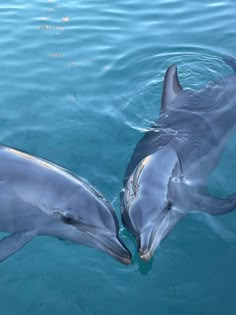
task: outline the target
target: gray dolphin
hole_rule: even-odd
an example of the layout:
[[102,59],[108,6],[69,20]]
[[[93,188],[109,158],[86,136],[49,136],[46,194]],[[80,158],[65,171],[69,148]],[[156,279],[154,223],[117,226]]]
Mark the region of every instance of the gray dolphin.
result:
[[[202,211],[212,215],[224,214],[236,210],[236,192],[223,200],[207,193],[207,179],[215,168],[219,160],[228,138],[236,124],[236,74],[231,75],[212,83],[197,91],[184,90],[179,83],[176,65],[171,65],[166,72],[164,80],[161,104],[160,115],[152,127],[137,144],[133,154],[126,170],[124,182],[125,189],[122,195],[121,209],[123,225],[136,237],[141,259],[149,260],[160,243],[168,234],[178,221],[190,211]],[[225,60],[236,73],[236,60],[228,56]]]
[[40,158],[12,148],[4,146],[0,146],[0,230],[11,234],[0,240],[0,261],[2,261],[17,251],[36,236],[41,235],[46,235],[93,247],[105,252],[124,264],[129,264],[131,260],[131,256],[128,250],[118,237],[119,226],[115,211],[103,195],[83,179],[56,165]]

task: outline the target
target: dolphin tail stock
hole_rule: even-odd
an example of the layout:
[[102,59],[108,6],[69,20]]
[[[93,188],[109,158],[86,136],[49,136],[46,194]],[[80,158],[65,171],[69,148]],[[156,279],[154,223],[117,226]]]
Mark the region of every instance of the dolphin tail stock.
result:
[[226,64],[227,65],[232,68],[235,73],[236,73],[236,58],[233,57],[229,55],[225,55],[223,58],[223,59]]
[[217,215],[226,214],[236,210],[236,193],[232,193],[228,198],[224,199],[219,198],[215,196],[211,195],[208,194],[202,197],[202,200],[200,206],[200,211],[205,212],[212,215]]
[[19,250],[24,246],[37,235],[37,232],[33,230],[33,231],[16,232],[9,235],[0,240],[0,262],[12,255]]

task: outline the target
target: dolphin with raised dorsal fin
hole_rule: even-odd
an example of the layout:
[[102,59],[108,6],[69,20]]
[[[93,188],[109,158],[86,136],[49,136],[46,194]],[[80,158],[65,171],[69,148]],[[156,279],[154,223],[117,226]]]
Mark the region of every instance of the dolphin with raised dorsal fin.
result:
[[108,254],[122,263],[127,264],[131,263],[131,254],[119,238],[118,234],[119,230],[119,226],[115,211],[103,195],[86,181],[74,174],[50,162],[24,152],[5,146],[0,146],[0,231],[11,233],[0,240],[0,261],[4,260],[15,253],[35,237],[39,235],[46,235],[96,248]]
[[231,194],[228,198],[224,199],[208,194],[207,189],[208,178],[215,168],[220,158],[226,143],[236,124],[236,59],[227,56],[224,61],[234,70],[233,74],[210,84],[197,91],[188,91],[183,89],[179,82],[176,65],[172,65],[167,69],[164,80],[161,103],[160,116],[152,127],[137,144],[126,170],[124,182],[124,189],[121,199],[121,210],[123,225],[136,237],[140,258],[144,260],[149,260],[162,240],[166,237],[178,221],[190,211],[201,211],[212,215],[216,215],[228,213],[236,209],[236,193]]

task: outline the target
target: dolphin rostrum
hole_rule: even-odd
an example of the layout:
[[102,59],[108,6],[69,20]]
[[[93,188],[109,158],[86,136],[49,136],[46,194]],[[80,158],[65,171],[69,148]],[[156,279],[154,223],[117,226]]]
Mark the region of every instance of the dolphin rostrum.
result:
[[123,193],[121,205],[122,219],[124,225],[135,237],[138,245],[140,258],[144,260],[149,260],[160,243],[169,233],[178,221],[190,211],[201,211],[212,215],[216,215],[228,213],[236,209],[236,193],[231,194],[228,198],[224,199],[208,194],[207,189],[208,178],[215,168],[220,158],[226,143],[236,124],[236,60],[228,56],[224,61],[234,69],[234,74],[218,80],[197,91],[184,90],[179,83],[176,65],[172,65],[167,69],[164,80],[161,103],[160,116],[151,128],[137,144],[126,170],[124,182],[125,189]]
[[119,226],[115,211],[103,195],[83,179],[56,165],[40,158],[12,148],[4,146],[0,146],[0,231],[11,233],[0,240],[0,261],[2,261],[17,251],[36,236],[41,235],[46,235],[66,240],[96,248],[110,255],[119,261],[126,264],[130,263],[131,259],[130,253],[118,236]]

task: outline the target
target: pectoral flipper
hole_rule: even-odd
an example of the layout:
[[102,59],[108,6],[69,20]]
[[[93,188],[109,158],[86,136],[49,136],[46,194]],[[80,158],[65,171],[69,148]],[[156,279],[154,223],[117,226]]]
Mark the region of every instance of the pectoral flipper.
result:
[[0,262],[12,255],[24,246],[38,234],[34,231],[26,231],[22,232],[19,232],[13,233],[7,236],[0,240]]
[[226,214],[231,212],[236,209],[236,193],[232,193],[228,198],[224,199],[219,198],[215,196],[208,194],[203,196],[200,204],[200,208],[199,210],[207,213],[213,215],[217,215]]

